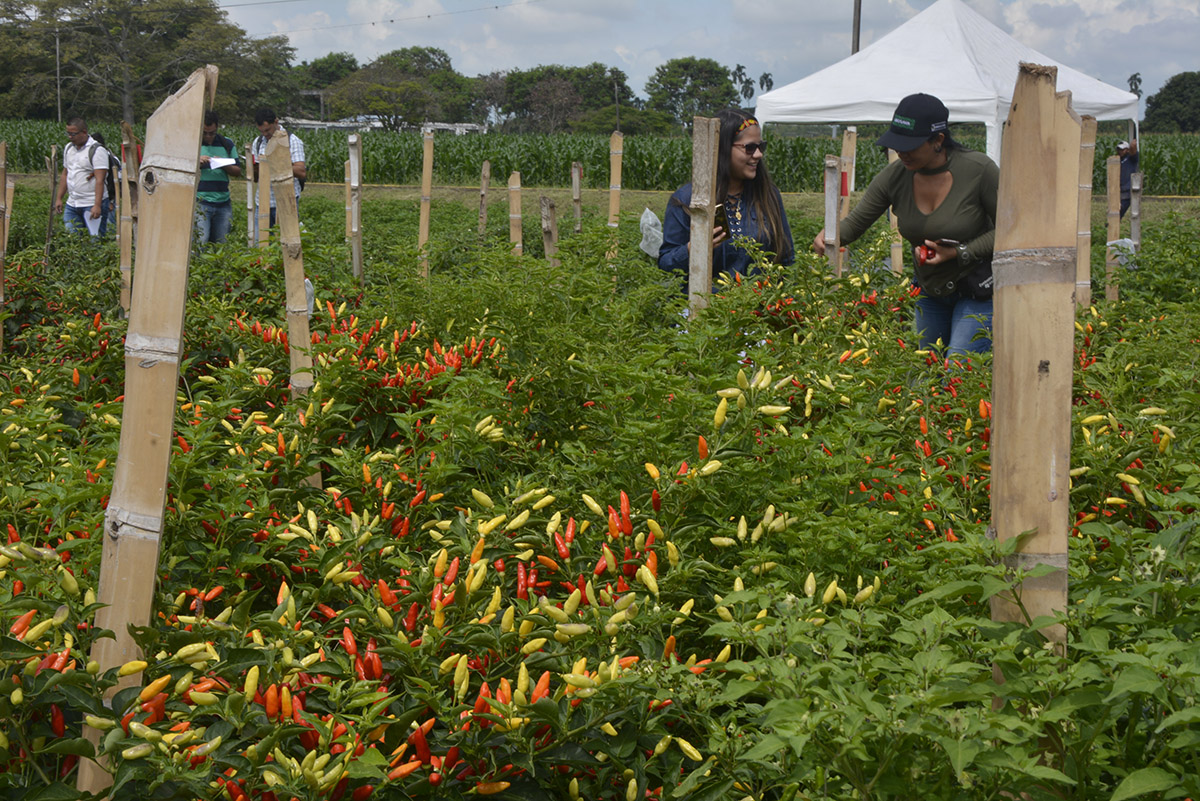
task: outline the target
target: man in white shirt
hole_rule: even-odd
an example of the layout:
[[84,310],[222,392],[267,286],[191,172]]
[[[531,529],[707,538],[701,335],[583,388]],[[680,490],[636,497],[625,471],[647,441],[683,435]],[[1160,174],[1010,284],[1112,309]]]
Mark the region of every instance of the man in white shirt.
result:
[[[275,113],[270,108],[262,108],[255,114],[255,123],[261,135],[255,138],[252,147],[252,155],[254,159],[254,178],[258,180],[258,164],[263,159],[269,141],[280,126]],[[298,137],[289,132],[288,136],[295,195],[298,208],[301,191],[307,176],[304,145]],[[276,201],[272,187],[270,198],[270,217],[269,224],[273,227],[276,223]]]
[[105,236],[109,202],[106,183],[109,166],[109,152],[89,135],[87,124],[83,119],[76,117],[69,120],[66,126],[67,144],[63,152],[63,167],[57,189],[54,208],[56,213],[62,212],[66,230],[84,232],[94,230],[93,236]]

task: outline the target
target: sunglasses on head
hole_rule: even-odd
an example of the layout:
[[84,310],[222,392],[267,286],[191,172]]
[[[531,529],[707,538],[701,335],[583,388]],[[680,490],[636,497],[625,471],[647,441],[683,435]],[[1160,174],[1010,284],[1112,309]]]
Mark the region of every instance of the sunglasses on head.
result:
[[765,155],[766,147],[766,142],[748,142],[746,143],[734,143],[733,147],[744,149],[744,150],[748,157],[753,157],[757,151]]

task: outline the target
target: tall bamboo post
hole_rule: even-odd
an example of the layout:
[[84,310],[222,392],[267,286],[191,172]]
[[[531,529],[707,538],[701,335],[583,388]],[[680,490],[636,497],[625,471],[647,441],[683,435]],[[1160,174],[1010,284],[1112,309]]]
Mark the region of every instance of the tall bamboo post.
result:
[[361,282],[363,277],[363,258],[362,245],[363,239],[361,215],[362,201],[362,137],[356,133],[349,135],[348,141],[349,161],[349,200],[350,244],[352,267],[352,274],[356,280]]
[[1075,293],[1077,305],[1084,307],[1091,306],[1091,266],[1090,262],[1091,230],[1092,177],[1093,173],[1097,124],[1095,117],[1085,114],[1081,119],[1081,140],[1079,166],[1079,190],[1077,215],[1076,270],[1076,284]]
[[[15,179],[9,176],[5,182],[5,208],[3,224],[4,233],[2,247],[5,254],[8,248],[9,236],[11,232],[11,221],[13,210],[15,191]],[[0,282],[0,293],[2,293],[2,282]],[[0,301],[2,301],[2,294],[0,294]]]
[[690,219],[688,292],[690,308],[694,313],[708,306],[712,289],[713,255],[712,241],[715,224],[715,205],[717,201],[717,168],[720,123],[718,119],[696,116],[693,122],[693,145],[692,190],[689,206]]
[[[206,92],[215,92],[218,71],[211,65],[194,72],[180,90],[165,100],[147,121],[145,154],[140,175],[138,273],[125,348],[125,402],[111,497],[106,508],[95,626],[113,631],[115,639],[97,639],[90,653],[102,672],[141,656],[127,628],[150,625],[172,445],[179,365],[181,359],[188,265],[191,249],[196,179]],[[96,794],[111,785],[111,775],[90,759],[79,763],[78,789]],[[120,679],[116,689],[137,685],[138,674]],[[87,738],[98,743],[100,732],[86,727]]]
[[514,171],[510,175],[508,183],[510,241],[513,245],[513,251],[519,255],[523,253],[522,231],[521,181],[519,172]]
[[[892,269],[894,274],[901,275],[904,270],[904,246],[903,239],[899,232],[897,216],[889,209],[888,216],[892,239],[890,248]],[[888,150],[888,163],[898,160],[898,153],[893,150]]]
[[138,141],[128,121],[122,121],[123,191],[123,202],[121,208],[119,222],[120,246],[119,265],[121,276],[120,302],[123,314],[127,319],[129,315],[132,295],[132,267],[134,236],[134,225],[137,215],[137,197],[139,174]]
[[571,182],[573,206],[575,222],[575,233],[582,233],[582,163],[577,161],[572,163],[571,170]]
[[252,248],[256,246],[257,240],[255,195],[256,189],[253,166],[254,160],[251,143],[246,143],[244,150],[244,162],[246,166],[246,175],[245,179],[246,193],[247,228],[247,245]]
[[[1065,615],[1067,604],[1068,576],[1067,551],[1070,526],[1069,486],[1075,277],[1081,125],[1070,105],[1070,92],[1055,93],[1057,68],[1022,63],[1003,137],[994,264],[995,277],[991,497],[992,528],[1001,542],[1032,532],[1005,561],[1011,571],[1050,566],[1052,573],[1025,581],[1013,592],[991,597],[992,620],[1024,622],[1045,616]],[[1042,628],[1042,633],[1064,653],[1067,631],[1062,623]]]
[[844,219],[850,213],[850,193],[855,189],[856,160],[857,130],[855,126],[849,126],[843,131],[841,162],[841,196],[838,214],[840,219]]
[[[1120,161],[1118,156],[1110,156],[1106,163],[1107,191],[1107,242],[1111,243],[1120,238]],[[1108,244],[1106,250],[1106,272],[1105,295],[1107,301],[1117,301],[1119,297],[1119,289],[1117,281],[1117,256],[1113,246]]]
[[548,197],[540,196],[540,213],[543,236],[544,251],[546,256],[554,266],[559,266],[560,262],[556,257],[558,237],[556,210],[555,202]]
[[[270,236],[270,213],[271,185],[272,177],[270,167],[265,160],[265,156],[259,156],[256,183],[257,199],[255,225],[255,246],[262,248],[267,246]],[[290,163],[286,174],[291,177],[292,173]],[[290,189],[294,195],[294,188]]]
[[1143,183],[1143,173],[1136,172],[1131,174],[1131,201],[1129,209],[1131,220],[1130,236],[1135,251],[1140,251],[1141,239],[1141,206]]
[[276,220],[279,227],[281,250],[283,255],[286,289],[286,306],[291,376],[290,387],[293,398],[307,394],[313,384],[311,342],[297,204],[295,194],[288,134],[279,126],[265,148],[264,160],[269,170],[276,200]]
[[352,230],[351,211],[351,162],[348,158],[344,163],[344,200],[345,222],[345,238],[348,245],[350,242]]
[[478,238],[482,241],[486,234],[487,218],[487,196],[489,188],[491,173],[491,165],[489,160],[485,160],[482,165],[481,170],[480,195],[478,232]]
[[423,158],[418,240],[418,248],[421,254],[421,269],[422,275],[427,277],[429,273],[429,266],[427,244],[429,239],[432,185],[433,181],[434,135],[433,130],[426,130],[423,135]]
[[612,231],[612,243],[606,258],[615,258],[618,244],[617,230],[619,223],[623,154],[623,133],[616,131],[610,136],[610,182],[608,226]]
[[[10,207],[12,202],[9,193],[9,183],[7,175],[7,142],[0,142],[0,311],[4,307],[6,300],[4,288],[9,224],[11,214]],[[4,344],[4,327],[0,323],[0,350]]]
[[842,273],[842,264],[840,242],[840,220],[841,158],[827,153],[825,157],[825,221],[824,234],[825,250],[829,265],[835,276],[840,277]]
[[57,145],[51,145],[50,153],[45,159],[45,163],[49,176],[50,199],[47,225],[45,238],[44,255],[49,258],[50,245],[53,233],[55,215],[54,210],[55,201],[54,200],[58,182],[57,157],[58,150]]

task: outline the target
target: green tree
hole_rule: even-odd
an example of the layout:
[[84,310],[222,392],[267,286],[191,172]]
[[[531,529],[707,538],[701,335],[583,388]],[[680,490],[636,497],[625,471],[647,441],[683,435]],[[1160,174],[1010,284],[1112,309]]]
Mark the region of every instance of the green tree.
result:
[[1200,71],[1178,73],[1171,77],[1159,91],[1147,98],[1146,107],[1146,114],[1143,126],[1147,131],[1169,133],[1200,133]]
[[738,102],[738,93],[730,77],[730,71],[712,59],[689,57],[683,57],[670,60],[657,68],[645,87],[648,98],[645,107],[669,114],[679,123],[687,127],[694,116],[713,113]]
[[[541,65],[529,70],[514,70],[506,73],[504,90],[499,107],[502,116],[511,120],[509,126],[521,130],[548,131],[562,121],[561,106],[545,103],[547,95],[569,100],[570,110],[566,119],[618,103],[623,107],[635,105],[635,97],[624,72],[597,62],[581,67],[554,65]],[[572,93],[565,92],[564,84],[571,87]]]
[[476,100],[473,80],[454,71],[449,55],[437,48],[411,47],[389,52],[333,85],[329,99],[334,113],[340,116],[372,115],[379,117],[385,127],[393,130],[425,121],[456,122],[481,122],[484,114]]
[[[627,135],[668,136],[678,135],[680,131],[673,118],[666,113],[622,105],[619,110],[620,130]],[[617,106],[613,104],[604,108],[582,113],[568,123],[569,130],[573,133],[608,135],[617,129]]]
[[354,54],[344,52],[332,52],[310,62],[306,61],[294,68],[298,74],[298,83],[302,88],[317,89],[323,89],[349,76],[361,68]]

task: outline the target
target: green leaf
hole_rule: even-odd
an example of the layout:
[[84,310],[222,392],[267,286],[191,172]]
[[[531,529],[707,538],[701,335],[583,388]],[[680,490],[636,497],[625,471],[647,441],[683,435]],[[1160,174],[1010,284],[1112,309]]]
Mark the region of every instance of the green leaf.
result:
[[1109,703],[1124,695],[1143,694],[1154,694],[1162,689],[1162,682],[1158,675],[1148,668],[1133,666],[1122,670],[1114,684],[1111,692],[1105,699],[1105,703]]
[[960,580],[941,585],[925,592],[905,605],[906,610],[925,603],[956,598],[969,594],[981,592],[982,588],[981,583],[974,581]]
[[1157,767],[1151,767],[1135,770],[1123,779],[1109,801],[1121,801],[1150,793],[1166,791],[1178,785],[1181,780],[1179,776]]
[[85,738],[57,739],[42,749],[42,753],[48,753],[79,756],[91,758],[96,754],[93,744]]
[[980,745],[976,742],[963,739],[936,738],[946,752],[956,775],[961,774],[972,762],[980,750]]

